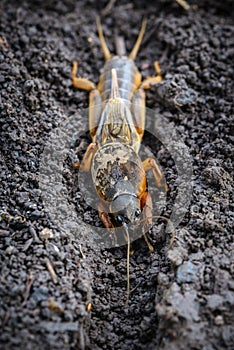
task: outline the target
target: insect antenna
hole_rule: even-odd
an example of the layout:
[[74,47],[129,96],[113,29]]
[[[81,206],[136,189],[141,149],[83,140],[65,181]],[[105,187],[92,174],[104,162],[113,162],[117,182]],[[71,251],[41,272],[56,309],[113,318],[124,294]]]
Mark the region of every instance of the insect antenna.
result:
[[130,238],[129,234],[128,229],[125,225],[124,227],[127,241],[127,259],[126,263],[127,275],[127,295],[126,302],[127,304],[129,300],[130,288],[130,247],[131,241],[130,243]]
[[[130,289],[130,248],[131,243],[127,225],[123,225],[124,230],[127,243],[127,257],[126,261],[127,279],[127,290],[126,305],[127,303],[128,305],[130,292],[132,292],[137,286],[131,290]],[[169,218],[163,216],[157,215],[156,215],[146,218],[145,218],[139,221],[138,224],[154,218],[161,219],[166,221],[172,225],[171,236],[170,244],[169,245],[168,249],[170,249],[174,241],[175,235],[175,231],[174,226],[172,222]]]

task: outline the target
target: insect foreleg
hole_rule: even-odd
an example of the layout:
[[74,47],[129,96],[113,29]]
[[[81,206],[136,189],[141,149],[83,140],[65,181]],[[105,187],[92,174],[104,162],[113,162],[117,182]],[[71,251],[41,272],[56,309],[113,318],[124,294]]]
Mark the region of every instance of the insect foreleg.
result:
[[88,172],[90,169],[90,167],[93,155],[97,150],[98,149],[98,145],[95,141],[95,143],[90,143],[86,150],[85,154],[84,155],[81,163],[75,163],[72,165],[76,168],[79,168],[86,172]]
[[98,205],[98,210],[99,216],[104,225],[110,233],[113,233],[115,228],[115,227],[112,222],[110,216],[108,215],[108,211],[104,204],[101,202],[99,202]]
[[152,170],[157,186],[160,188],[164,187],[165,191],[169,190],[167,185],[160,169],[156,162],[153,158],[146,158],[142,163],[145,171],[147,171]]

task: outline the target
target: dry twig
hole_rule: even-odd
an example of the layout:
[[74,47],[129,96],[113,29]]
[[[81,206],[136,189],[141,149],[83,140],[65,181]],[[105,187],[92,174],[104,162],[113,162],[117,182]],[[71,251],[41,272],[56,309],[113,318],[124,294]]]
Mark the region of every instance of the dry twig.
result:
[[54,269],[52,265],[52,264],[48,258],[45,258],[47,268],[51,276],[53,283],[56,284],[58,283],[58,279]]
[[22,304],[23,307],[26,303],[28,299],[32,284],[33,284],[34,278],[32,274],[30,273],[28,278],[26,287],[25,292],[24,300]]
[[186,10],[189,10],[190,6],[185,0],[176,0],[176,2]]

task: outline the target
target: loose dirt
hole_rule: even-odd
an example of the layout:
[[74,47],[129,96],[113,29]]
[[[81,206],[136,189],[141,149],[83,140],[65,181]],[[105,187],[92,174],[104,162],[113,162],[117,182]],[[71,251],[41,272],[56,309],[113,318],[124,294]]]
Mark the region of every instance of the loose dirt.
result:
[[[159,60],[165,83],[160,87],[147,91],[147,107],[163,117],[179,132],[182,141],[188,148],[193,162],[192,199],[185,216],[175,231],[175,244],[168,250],[168,237],[163,234],[164,223],[157,221],[148,236],[155,250],[151,254],[142,238],[133,243],[134,254],[130,258],[131,293],[129,303],[125,304],[126,290],[126,247],[107,249],[96,249],[92,242],[92,231],[88,228],[78,230],[73,234],[63,229],[53,221],[42,197],[40,186],[40,160],[52,133],[78,111],[88,107],[88,93],[73,89],[71,81],[71,61],[79,61],[79,75],[97,82],[104,62],[96,29],[95,18],[107,5],[107,1],[38,1],[0,1],[0,16],[1,150],[1,154],[0,291],[1,349],[39,349],[148,349],[197,349],[202,350],[233,349],[233,307],[234,303],[233,258],[232,144],[233,106],[233,14],[232,1],[188,1],[191,7],[187,12],[175,1],[116,1],[102,18],[103,28],[109,47],[113,52],[115,31],[125,39],[127,50],[131,50],[144,15],[148,19],[147,31],[136,62],[144,77],[154,74],[153,61]],[[97,212],[88,206],[77,187],[77,175],[71,164],[78,158],[74,151],[82,143],[88,143],[87,136],[75,139],[69,150],[61,171],[63,183],[67,190],[64,203],[58,203],[58,216],[62,215],[63,205],[69,202],[77,216],[87,223],[101,227]],[[179,178],[172,156],[146,133],[144,142],[152,149],[162,168],[168,184],[167,204],[162,215],[169,217],[176,197]],[[73,134],[79,133],[79,124]],[[88,125],[88,119],[80,122]]]

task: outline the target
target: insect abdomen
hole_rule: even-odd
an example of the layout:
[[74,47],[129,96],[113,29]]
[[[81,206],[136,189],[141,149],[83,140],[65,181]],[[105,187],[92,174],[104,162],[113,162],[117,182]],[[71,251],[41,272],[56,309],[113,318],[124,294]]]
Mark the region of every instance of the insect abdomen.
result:
[[111,90],[112,69],[114,68],[116,71],[117,77],[120,96],[123,99],[127,101],[131,101],[133,94],[138,87],[137,83],[140,79],[138,78],[141,76],[136,66],[135,65],[134,61],[126,57],[116,56],[106,61],[103,74],[101,76],[99,86],[100,94],[101,92],[102,101],[106,101],[110,98]]

